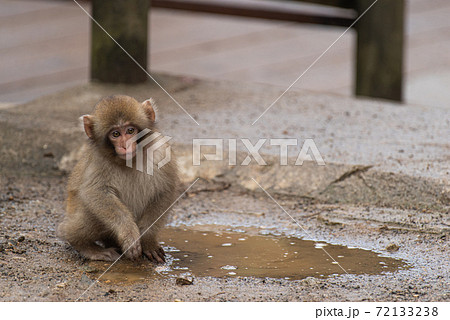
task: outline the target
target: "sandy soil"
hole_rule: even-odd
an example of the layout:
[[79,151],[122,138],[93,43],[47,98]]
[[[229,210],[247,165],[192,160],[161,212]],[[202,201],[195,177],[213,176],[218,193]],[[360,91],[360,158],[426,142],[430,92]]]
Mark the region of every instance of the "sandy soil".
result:
[[122,260],[108,272],[122,270],[148,272],[149,276],[142,280],[116,280],[106,275],[97,282],[94,281],[108,268],[108,264],[84,261],[67,244],[56,238],[55,229],[64,212],[66,176],[42,177],[24,176],[17,178],[2,175],[0,182],[0,301],[148,301],[430,301],[450,301],[449,278],[450,269],[448,261],[449,231],[441,225],[434,228],[422,228],[420,223],[425,224],[423,212],[386,208],[375,208],[325,204],[305,199],[283,197],[275,200],[297,221],[298,225],[272,200],[264,194],[201,179],[193,188],[174,208],[170,222],[173,227],[201,227],[205,230],[213,229],[234,230],[249,228],[262,235],[299,237],[373,250],[387,257],[402,259],[409,267],[397,271],[374,275],[359,275],[345,274],[322,278],[309,277],[297,280],[247,277],[200,277],[192,269],[192,284],[155,271],[155,266],[146,261],[136,264]]

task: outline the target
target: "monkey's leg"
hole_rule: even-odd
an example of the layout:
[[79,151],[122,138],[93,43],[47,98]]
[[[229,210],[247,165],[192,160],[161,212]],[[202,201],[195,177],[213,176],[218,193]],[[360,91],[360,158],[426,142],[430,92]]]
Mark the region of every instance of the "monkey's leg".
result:
[[134,220],[134,217],[127,207],[126,207],[116,195],[117,191],[106,188],[105,189],[93,190],[88,193],[86,192],[82,193],[83,203],[91,214],[101,225],[103,229],[111,234],[120,246],[120,248],[127,258],[134,260],[141,258],[142,252],[139,229]]
[[84,257],[91,260],[114,261],[118,260],[120,256],[120,254],[113,248],[103,248],[99,246],[94,244],[93,246],[87,247],[85,246],[78,248],[74,246],[75,249]]
[[108,236],[103,238],[102,237],[101,241],[103,244],[105,248],[113,248],[119,251],[120,247],[120,246],[114,238],[110,236]]
[[84,257],[91,260],[115,261],[120,257],[119,253],[113,248],[103,248],[94,242],[100,239],[101,233],[96,227],[96,223],[80,217],[80,213],[78,216],[75,216],[70,219],[67,219],[60,225],[59,232],[63,238],[67,240],[73,248],[77,251]]

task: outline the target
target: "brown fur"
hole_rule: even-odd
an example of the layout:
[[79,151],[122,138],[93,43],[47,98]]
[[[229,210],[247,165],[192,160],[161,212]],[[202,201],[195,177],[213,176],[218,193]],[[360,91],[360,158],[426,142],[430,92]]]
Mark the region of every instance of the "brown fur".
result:
[[95,260],[116,260],[119,256],[119,252],[124,252],[129,259],[137,259],[143,254],[153,261],[162,262],[164,254],[157,241],[157,233],[164,225],[167,215],[163,213],[171,206],[177,195],[178,175],[174,158],[160,169],[153,163],[153,176],[126,166],[124,161],[115,156],[114,149],[108,142],[107,137],[112,127],[120,123],[130,122],[141,130],[145,128],[156,130],[153,120],[146,109],[146,104],[142,104],[128,96],[113,96],[101,100],[95,107],[93,114],[89,118],[93,126],[93,135],[86,147],[85,156],[79,161],[69,178],[68,185],[67,211],[64,220],[59,227],[59,235],[66,240],[84,257]]

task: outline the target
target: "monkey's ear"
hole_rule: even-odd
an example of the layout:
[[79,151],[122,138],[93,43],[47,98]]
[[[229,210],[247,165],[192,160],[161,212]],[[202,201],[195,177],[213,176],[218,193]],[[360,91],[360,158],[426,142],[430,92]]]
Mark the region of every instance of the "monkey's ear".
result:
[[142,104],[142,105],[147,116],[152,122],[154,122],[156,121],[156,117],[157,109],[156,105],[153,99],[151,98],[147,100],[145,100]]
[[91,139],[94,139],[93,122],[93,117],[90,115],[84,115],[80,118],[83,120],[83,124],[86,135]]

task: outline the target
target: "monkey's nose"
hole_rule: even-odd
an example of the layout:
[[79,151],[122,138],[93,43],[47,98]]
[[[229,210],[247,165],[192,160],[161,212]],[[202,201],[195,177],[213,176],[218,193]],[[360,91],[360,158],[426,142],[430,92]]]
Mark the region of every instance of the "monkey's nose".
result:
[[116,153],[120,155],[124,155],[127,154],[127,149],[123,147],[118,146],[117,148],[116,146]]

